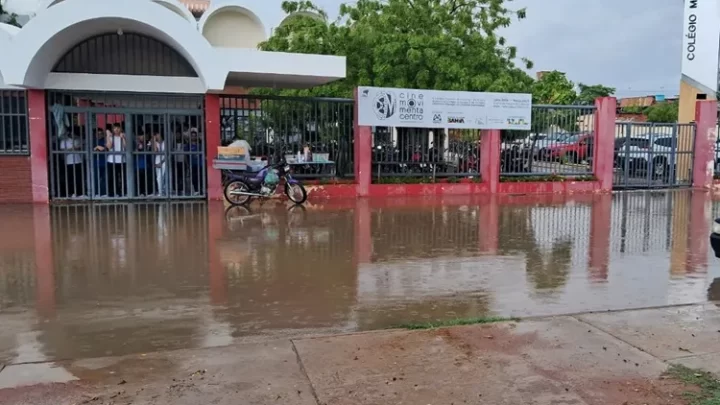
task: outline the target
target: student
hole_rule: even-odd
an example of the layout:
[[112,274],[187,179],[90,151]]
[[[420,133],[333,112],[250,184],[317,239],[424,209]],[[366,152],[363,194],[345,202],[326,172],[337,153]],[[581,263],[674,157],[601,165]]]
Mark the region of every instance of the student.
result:
[[80,151],[82,148],[81,142],[73,130],[61,143],[60,149],[66,152],[64,155],[65,159],[65,191],[64,196],[73,198],[84,194],[84,182],[83,157],[81,153],[66,153],[70,151]]
[[167,172],[166,157],[165,153],[166,149],[166,145],[160,132],[155,132],[153,139],[153,150],[155,153],[154,165],[155,173],[156,188],[160,196],[167,196]]
[[111,136],[107,139],[106,143],[110,151],[107,159],[108,165],[108,177],[110,186],[109,195],[115,197],[121,197],[125,195],[125,167],[126,161],[125,157],[126,143],[126,136],[120,124],[114,124]]
[[192,194],[200,194],[202,168],[201,166],[202,162],[202,155],[196,152],[201,152],[201,147],[197,128],[192,128],[190,131],[190,142],[186,146],[185,150],[189,152],[195,152],[190,155],[190,177],[192,188]]
[[[181,152],[173,155],[173,171],[172,175],[173,187],[176,195],[183,195],[186,189],[186,161],[184,151],[184,147],[185,141],[182,132],[178,131],[175,136],[174,150],[177,152]],[[173,147],[172,142],[170,147]]]
[[107,135],[105,130],[99,127],[96,131],[96,136],[93,143],[93,152],[94,189],[95,196],[107,196],[107,162],[106,153],[108,149],[107,144]]
[[136,151],[141,153],[136,155],[135,162],[136,176],[135,180],[136,190],[139,196],[145,196],[150,195],[150,191],[152,187],[152,180],[150,165],[150,161],[152,157],[148,154],[142,153],[147,151],[148,142],[145,138],[145,133],[139,133],[136,137]]

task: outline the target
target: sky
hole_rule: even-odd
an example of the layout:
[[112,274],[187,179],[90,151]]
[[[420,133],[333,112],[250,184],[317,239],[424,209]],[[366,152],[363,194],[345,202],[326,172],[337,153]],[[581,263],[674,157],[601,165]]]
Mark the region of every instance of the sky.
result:
[[[518,47],[518,55],[534,61],[533,75],[535,70],[558,70],[566,73],[570,80],[587,84],[600,84],[617,88],[618,97],[657,95],[673,96],[678,93],[680,77],[683,0],[513,0],[507,6],[514,9],[527,7],[527,18],[512,25],[503,32],[510,44]],[[280,23],[284,16],[280,6],[282,0],[242,0],[246,5],[256,12],[268,30]],[[344,0],[315,0],[316,4],[325,9],[332,19],[336,17],[339,6]],[[9,5],[33,10],[41,0],[7,0]]]
[[[663,94],[667,96],[676,95],[679,91],[683,20],[683,0],[514,0],[508,5],[514,9],[527,7],[527,18],[512,25],[503,32],[509,44],[517,46],[519,56],[527,57],[534,62],[533,75],[535,70],[558,70],[566,73],[570,80],[587,84],[601,84],[617,88],[617,96],[625,97]],[[269,28],[276,25],[284,18],[279,6],[281,0],[257,0],[257,12]],[[341,0],[316,0],[331,16],[335,18]]]

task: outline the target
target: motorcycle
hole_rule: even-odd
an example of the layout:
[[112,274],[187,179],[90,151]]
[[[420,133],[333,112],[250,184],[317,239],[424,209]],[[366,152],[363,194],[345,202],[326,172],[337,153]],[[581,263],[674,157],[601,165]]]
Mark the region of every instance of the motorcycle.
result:
[[249,203],[253,197],[265,198],[269,198],[274,195],[282,178],[284,181],[284,192],[291,201],[296,204],[303,204],[307,198],[307,192],[303,185],[297,180],[292,177],[289,166],[283,156],[278,163],[255,167],[249,166],[247,170],[242,172],[227,172],[224,188],[224,195],[227,201],[233,205],[243,205]]

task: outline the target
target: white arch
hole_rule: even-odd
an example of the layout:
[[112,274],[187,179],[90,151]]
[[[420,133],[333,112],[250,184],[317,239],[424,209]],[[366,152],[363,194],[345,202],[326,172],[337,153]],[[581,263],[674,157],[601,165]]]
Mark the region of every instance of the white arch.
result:
[[169,9],[185,19],[196,27],[196,22],[195,18],[190,11],[184,4],[177,0],[151,0]]
[[4,23],[0,23],[0,35],[7,34],[8,37],[12,37],[18,33],[19,31],[20,33],[20,28],[17,27],[9,24]]
[[[185,5],[178,0],[150,0],[164,6],[194,25],[196,24],[195,18]],[[41,4],[37,11],[39,13],[63,2],[67,0],[42,0]]]
[[39,14],[28,22],[12,40],[9,55],[13,55],[13,63],[6,67],[5,76],[6,83],[29,87],[42,87],[48,74],[58,59],[71,47],[85,39],[95,35],[119,30],[135,32],[153,37],[178,51],[193,67],[207,90],[222,90],[228,73],[227,68],[223,69],[215,63],[215,53],[211,46],[197,30],[164,6],[147,0],[99,1],[94,0],[72,0],[59,3]]
[[[206,32],[207,25],[214,17],[228,11],[242,14],[251,20],[258,28],[260,32],[254,33],[253,34],[260,36],[264,42],[267,38],[267,32],[265,26],[258,16],[242,0],[230,0],[225,2],[211,3],[211,7],[206,11],[203,14],[198,24],[198,28],[200,33],[205,36],[207,32]],[[238,27],[240,32],[241,27]]]
[[[13,36],[14,35],[9,32],[12,31],[5,28],[8,27],[17,28],[15,27],[0,23],[0,49],[10,49]],[[5,66],[10,58],[8,57],[2,57],[0,60],[0,87],[2,87],[4,83],[4,76]]]

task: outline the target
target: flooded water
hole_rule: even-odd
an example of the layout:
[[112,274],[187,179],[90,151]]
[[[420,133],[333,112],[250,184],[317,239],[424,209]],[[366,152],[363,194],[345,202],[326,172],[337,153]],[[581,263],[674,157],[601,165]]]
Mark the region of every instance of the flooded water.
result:
[[54,207],[8,206],[0,208],[0,363],[21,363],[226,345],[242,339],[386,328],[404,323],[487,315],[532,316],[692,303],[720,298],[720,270],[707,242],[712,218],[720,213],[720,204],[700,192],[619,193],[611,196],[509,196],[492,198],[408,199],[332,201],[325,205],[291,209],[275,205],[227,210],[220,204],[58,206]]

